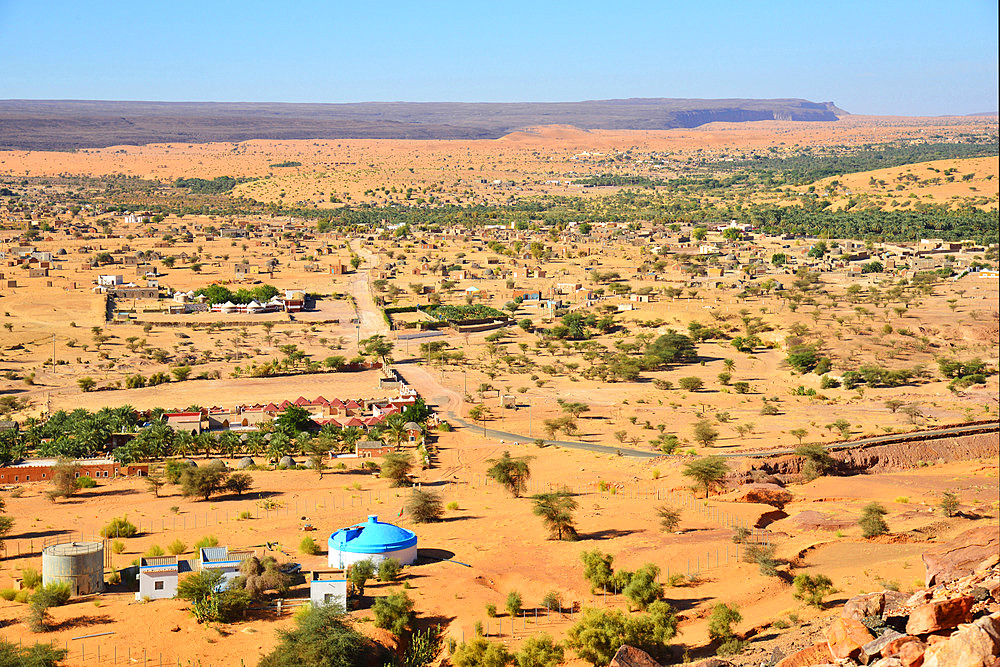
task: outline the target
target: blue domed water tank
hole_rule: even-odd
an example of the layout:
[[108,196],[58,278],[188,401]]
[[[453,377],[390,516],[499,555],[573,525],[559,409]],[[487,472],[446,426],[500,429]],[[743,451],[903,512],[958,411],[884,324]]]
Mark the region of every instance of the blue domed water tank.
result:
[[392,557],[405,566],[415,562],[417,554],[417,535],[412,531],[392,524],[379,521],[377,516],[371,514],[367,521],[338,530],[331,535],[328,542],[328,564],[332,567],[346,568],[352,564],[364,560],[371,560],[374,564]]

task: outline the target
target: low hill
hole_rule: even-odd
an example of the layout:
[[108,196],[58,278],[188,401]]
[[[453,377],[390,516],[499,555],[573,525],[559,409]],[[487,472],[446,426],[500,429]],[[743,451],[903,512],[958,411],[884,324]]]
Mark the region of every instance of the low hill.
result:
[[804,121],[835,121],[842,112],[831,103],[817,103],[799,99],[710,99],[638,98],[557,103],[428,103],[378,102],[341,104],[123,102],[63,100],[0,100],[0,149],[61,150],[129,144],[168,143],[195,143],[262,139],[496,139],[518,129],[542,125],[571,125],[582,129],[657,130],[695,127],[712,122],[739,122],[769,120]]

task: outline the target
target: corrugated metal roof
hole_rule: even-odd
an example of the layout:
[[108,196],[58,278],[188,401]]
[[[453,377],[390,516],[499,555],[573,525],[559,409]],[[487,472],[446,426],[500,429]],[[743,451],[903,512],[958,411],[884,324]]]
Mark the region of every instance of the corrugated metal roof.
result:
[[222,561],[229,560],[228,555],[228,548],[224,546],[220,547],[205,547],[201,548],[201,559],[204,561]]

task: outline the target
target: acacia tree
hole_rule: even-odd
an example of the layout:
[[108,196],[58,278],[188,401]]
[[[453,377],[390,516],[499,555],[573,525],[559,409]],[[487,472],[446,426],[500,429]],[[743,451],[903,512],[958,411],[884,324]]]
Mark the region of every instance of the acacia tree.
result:
[[700,485],[704,488],[706,497],[709,495],[711,488],[720,484],[725,477],[729,470],[728,465],[721,456],[709,456],[697,459],[686,464],[682,474],[694,480],[696,484]]
[[802,474],[806,479],[811,480],[824,474],[827,470],[835,465],[835,461],[821,444],[807,444],[796,447],[795,454],[801,456],[805,459],[802,470]]
[[672,531],[680,524],[681,515],[680,511],[667,505],[663,505],[656,508],[656,513],[660,520],[661,529],[668,532]]
[[209,465],[202,467],[185,467],[180,476],[180,480],[182,495],[186,497],[195,496],[201,496],[206,502],[214,494],[224,490],[228,476],[228,471],[221,465]]
[[529,462],[534,458],[529,456],[519,457],[511,457],[509,451],[504,451],[500,458],[487,460],[492,466],[486,471],[487,476],[510,491],[514,497],[519,497],[527,489],[527,482],[530,477],[530,469]]
[[381,465],[381,477],[389,479],[394,487],[404,487],[410,485],[409,474],[412,465],[412,461],[409,454],[401,452],[390,452],[383,457]]
[[390,360],[390,355],[394,347],[393,343],[380,334],[377,334],[360,341],[359,352],[364,355],[370,357],[374,360],[380,360],[385,367]]
[[697,421],[693,428],[693,435],[695,440],[703,446],[710,446],[714,444],[719,437],[719,433],[707,419]]
[[573,521],[573,513],[577,507],[577,503],[569,491],[563,490],[556,492],[540,494],[532,496],[534,502],[533,513],[537,516],[541,517],[543,522],[550,531],[550,536],[555,539],[572,541],[577,539],[577,533]]

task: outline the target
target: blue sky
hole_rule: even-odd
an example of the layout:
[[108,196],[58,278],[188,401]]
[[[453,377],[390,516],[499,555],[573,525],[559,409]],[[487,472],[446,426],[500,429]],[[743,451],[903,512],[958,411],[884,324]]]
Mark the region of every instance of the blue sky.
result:
[[0,0],[0,98],[308,102],[402,101],[564,101],[632,97],[795,97],[832,102],[853,113],[925,115],[998,110],[997,0],[881,2],[712,2],[559,1],[511,2],[356,2],[175,0],[171,2]]

